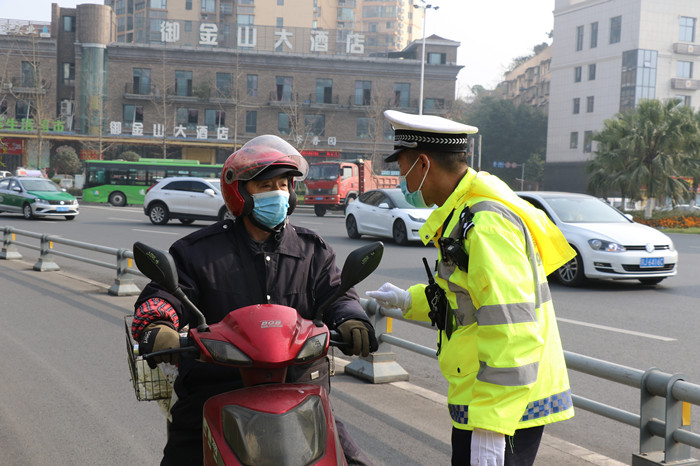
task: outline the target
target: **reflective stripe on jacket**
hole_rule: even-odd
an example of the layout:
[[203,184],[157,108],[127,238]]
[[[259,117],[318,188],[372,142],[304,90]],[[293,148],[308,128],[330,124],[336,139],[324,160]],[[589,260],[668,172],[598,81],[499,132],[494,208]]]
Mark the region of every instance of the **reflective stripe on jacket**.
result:
[[[449,382],[448,397],[449,409],[455,427],[465,429],[481,428],[512,435],[516,429],[546,424],[570,418],[573,412],[567,372],[547,280],[547,273],[566,263],[575,254],[561,233],[543,213],[519,198],[499,178],[469,170],[445,204],[434,212],[420,231],[424,243],[443,237],[442,226],[452,211],[444,236],[459,237],[459,213],[468,205],[473,215],[473,227],[469,229],[464,244],[469,260],[468,273],[440,257],[436,280],[446,292],[453,312],[454,331],[449,339],[443,332],[439,359],[441,371]],[[405,317],[419,320],[428,320],[428,307],[423,284],[410,287],[413,305]]]

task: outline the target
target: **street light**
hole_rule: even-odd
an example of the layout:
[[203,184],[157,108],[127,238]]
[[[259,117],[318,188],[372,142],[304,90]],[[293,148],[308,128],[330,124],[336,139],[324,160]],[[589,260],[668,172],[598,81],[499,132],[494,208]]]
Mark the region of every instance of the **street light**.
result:
[[426,4],[425,0],[420,0],[422,4],[418,4],[414,3],[413,7],[418,9],[419,8],[423,10],[422,52],[421,65],[420,86],[419,109],[419,115],[423,115],[423,98],[424,78],[425,56],[426,23],[426,10],[431,9],[438,10],[440,6],[434,6],[431,4]]

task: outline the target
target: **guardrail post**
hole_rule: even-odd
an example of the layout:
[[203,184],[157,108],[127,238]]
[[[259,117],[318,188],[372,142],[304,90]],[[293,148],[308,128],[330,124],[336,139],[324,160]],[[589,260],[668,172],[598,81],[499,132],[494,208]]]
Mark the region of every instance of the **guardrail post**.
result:
[[399,381],[404,381],[409,379],[409,375],[396,361],[396,356],[390,344],[381,342],[381,335],[391,332],[391,321],[381,313],[379,304],[375,300],[361,299],[362,306],[371,318],[379,343],[379,347],[377,351],[366,357],[359,357],[348,364],[345,368],[345,372],[349,374],[372,383],[385,383]]
[[33,266],[33,270],[38,271],[57,271],[61,269],[55,262],[51,251],[53,248],[53,242],[50,236],[45,234],[41,236],[40,249],[40,256],[38,260]]
[[687,416],[685,416],[684,407],[684,402],[676,399],[673,394],[673,385],[680,380],[685,380],[684,376],[680,374],[674,374],[668,381],[666,391],[666,400],[665,419],[666,423],[665,436],[665,456],[664,460],[665,464],[682,465],[697,464],[697,461],[690,457],[690,446],[677,442],[674,438],[674,434],[676,430],[690,430],[690,405],[688,405]]
[[140,294],[140,289],[135,284],[132,278],[126,278],[128,274],[127,270],[131,267],[131,260],[126,254],[128,250],[124,249],[119,249],[117,253],[117,276],[113,285],[107,290],[110,295],[122,296],[135,295]]
[[0,251],[0,259],[11,260],[17,260],[22,259],[22,255],[19,252],[16,247],[12,242],[15,238],[14,229],[8,226],[3,228],[3,241],[2,248]]
[[[649,368],[641,378],[640,411],[640,454],[633,454],[632,466],[653,466],[672,465],[676,466],[697,465],[697,461],[690,457],[690,447],[675,441],[673,435],[677,428],[683,426],[683,409],[682,402],[674,399],[671,391],[673,386],[678,380],[683,380],[681,375],[670,375],[655,368]],[[657,427],[657,435],[652,430],[652,425],[658,426],[661,422],[664,427],[663,433],[659,432]]]

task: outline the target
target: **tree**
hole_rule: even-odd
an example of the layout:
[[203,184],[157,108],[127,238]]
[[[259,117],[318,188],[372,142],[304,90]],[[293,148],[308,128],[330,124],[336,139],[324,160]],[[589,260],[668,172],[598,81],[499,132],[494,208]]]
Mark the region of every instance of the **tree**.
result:
[[534,154],[544,154],[546,146],[547,116],[543,111],[523,104],[516,106],[513,101],[500,99],[493,96],[484,96],[474,100],[471,104],[459,107],[461,114],[455,114],[457,120],[479,128],[479,134],[482,138],[482,168],[498,176],[511,186],[519,188],[520,184],[516,179],[521,177],[521,169],[501,168],[493,164],[499,162],[516,162],[518,166],[529,161]]
[[81,172],[82,168],[82,165],[75,150],[69,146],[59,146],[57,149],[53,159],[53,167],[56,173],[63,174],[73,175]]
[[587,164],[587,171],[591,176],[588,183],[588,190],[594,194],[605,195],[614,190],[619,190],[624,198],[628,196],[634,199],[641,199],[645,193],[647,200],[644,217],[649,218],[658,199],[670,198],[675,203],[689,197],[689,184],[681,178],[689,170],[698,165],[697,159],[698,135],[698,123],[691,108],[678,105],[678,100],[672,99],[665,102],[654,100],[644,100],[634,110],[618,114],[615,119],[605,121],[603,129],[592,138],[599,143],[595,157]]

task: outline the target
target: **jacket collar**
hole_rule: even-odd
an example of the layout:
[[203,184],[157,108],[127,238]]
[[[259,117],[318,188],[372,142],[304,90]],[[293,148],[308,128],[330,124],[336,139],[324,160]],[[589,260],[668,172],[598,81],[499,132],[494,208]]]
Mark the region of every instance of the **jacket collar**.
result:
[[426,222],[419,230],[420,237],[422,242],[427,245],[431,239],[437,239],[440,235],[443,224],[452,211],[458,206],[463,203],[469,192],[472,182],[476,176],[477,172],[470,168],[468,168],[467,172],[460,181],[455,189],[442,206],[432,212]]
[[[282,254],[297,258],[303,257],[303,253],[302,242],[293,226],[288,222],[285,227],[278,232],[272,233],[261,249]],[[234,231],[239,241],[248,246],[253,254],[257,253],[261,248],[256,246],[254,241],[248,233],[242,221],[234,221]]]

